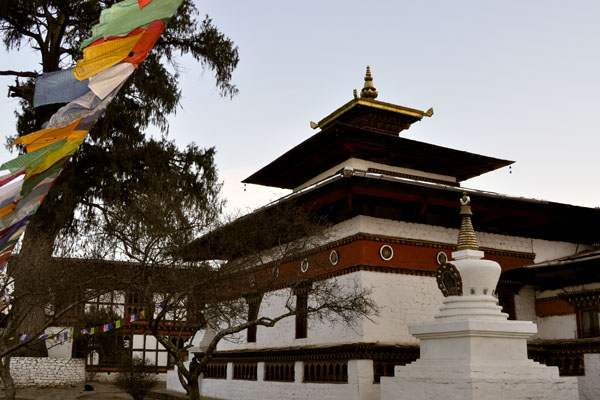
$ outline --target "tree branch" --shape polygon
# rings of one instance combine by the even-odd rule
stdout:
[[[35,78],[39,76],[38,72],[32,71],[23,71],[3,70],[5,71],[0,71],[0,76],[15,76],[22,77]]]

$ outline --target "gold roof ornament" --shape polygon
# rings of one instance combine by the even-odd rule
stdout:
[[[361,91],[360,98],[370,98],[374,99],[378,97],[378,92],[374,86],[373,83],[373,78],[371,74],[370,67],[371,66],[367,66],[366,69],[365,82],[364,86]]]
[[[310,121],[311,128],[315,129],[319,128],[326,129],[335,122],[340,122],[344,124],[388,134],[398,136],[401,131],[409,128],[415,122],[419,121],[424,117],[431,117],[433,114],[433,107],[425,112],[420,110],[414,109],[376,100],[378,96],[378,91],[374,86],[370,66],[366,66],[365,83],[359,94],[356,88],[353,91],[353,99],[346,103],[318,122]]]
[[[462,218],[457,245],[457,251],[464,250],[479,250],[476,235],[471,220],[472,211],[470,205],[470,198],[465,191],[460,201],[461,207],[460,214]]]

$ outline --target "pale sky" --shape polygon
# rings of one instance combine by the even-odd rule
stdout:
[[[370,65],[380,100],[422,110],[434,107],[435,115],[417,123],[400,135],[411,139],[515,161],[510,174],[508,167],[462,183],[465,187],[592,207],[600,206],[600,186],[597,182],[600,121],[597,116],[600,105],[600,1],[456,1],[337,1],[209,0],[197,3],[200,10],[211,15],[215,24],[239,46],[241,60],[233,78],[241,93],[232,100],[219,98],[212,76],[190,58],[183,58],[182,107],[171,119],[170,137],[183,147],[191,140],[204,147],[216,146],[216,162],[230,209],[254,209],[287,192],[248,185],[245,192],[240,181],[317,132],[308,127],[311,120],[318,121],[352,98],[352,89],[361,89],[366,65]],[[0,97],[1,136],[14,133],[13,114],[17,101]],[[9,57],[2,52],[2,69],[29,69],[39,61],[27,51]],[[13,80],[2,77],[0,84],[4,87]],[[2,162],[12,157],[5,152],[0,153]]]

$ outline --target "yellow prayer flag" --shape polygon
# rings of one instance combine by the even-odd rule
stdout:
[[[10,203],[4,207],[0,208],[0,218],[1,218],[7,215],[14,209],[15,205],[15,203]]]
[[[71,124],[64,127],[60,127],[41,130],[21,137],[14,141],[11,145],[22,143],[25,145],[28,153],[56,142],[65,138],[69,138],[74,132],[75,127],[77,126],[81,119],[81,117]]]
[[[55,163],[66,155],[69,154],[73,154],[81,144],[83,142],[83,138],[79,138],[71,141],[69,141],[55,151],[49,153],[45,156],[43,161],[35,166],[35,167],[27,171],[25,178],[27,181],[31,176],[44,171],[49,168]]]
[[[76,66],[73,71],[75,76],[78,80],[84,80],[118,63],[127,57],[135,45],[143,35],[143,32],[137,35],[114,40],[107,41],[93,46],[86,47],[83,52],[83,59],[78,61]]]
[[[115,323],[116,330],[117,328],[118,330],[121,326],[121,320],[117,320]]]

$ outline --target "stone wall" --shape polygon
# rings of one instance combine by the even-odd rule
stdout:
[[[85,363],[84,359],[49,358],[37,357],[12,357],[10,365],[11,374],[15,382],[16,387],[20,388],[31,387],[60,387],[71,386],[85,382],[86,378]]]

